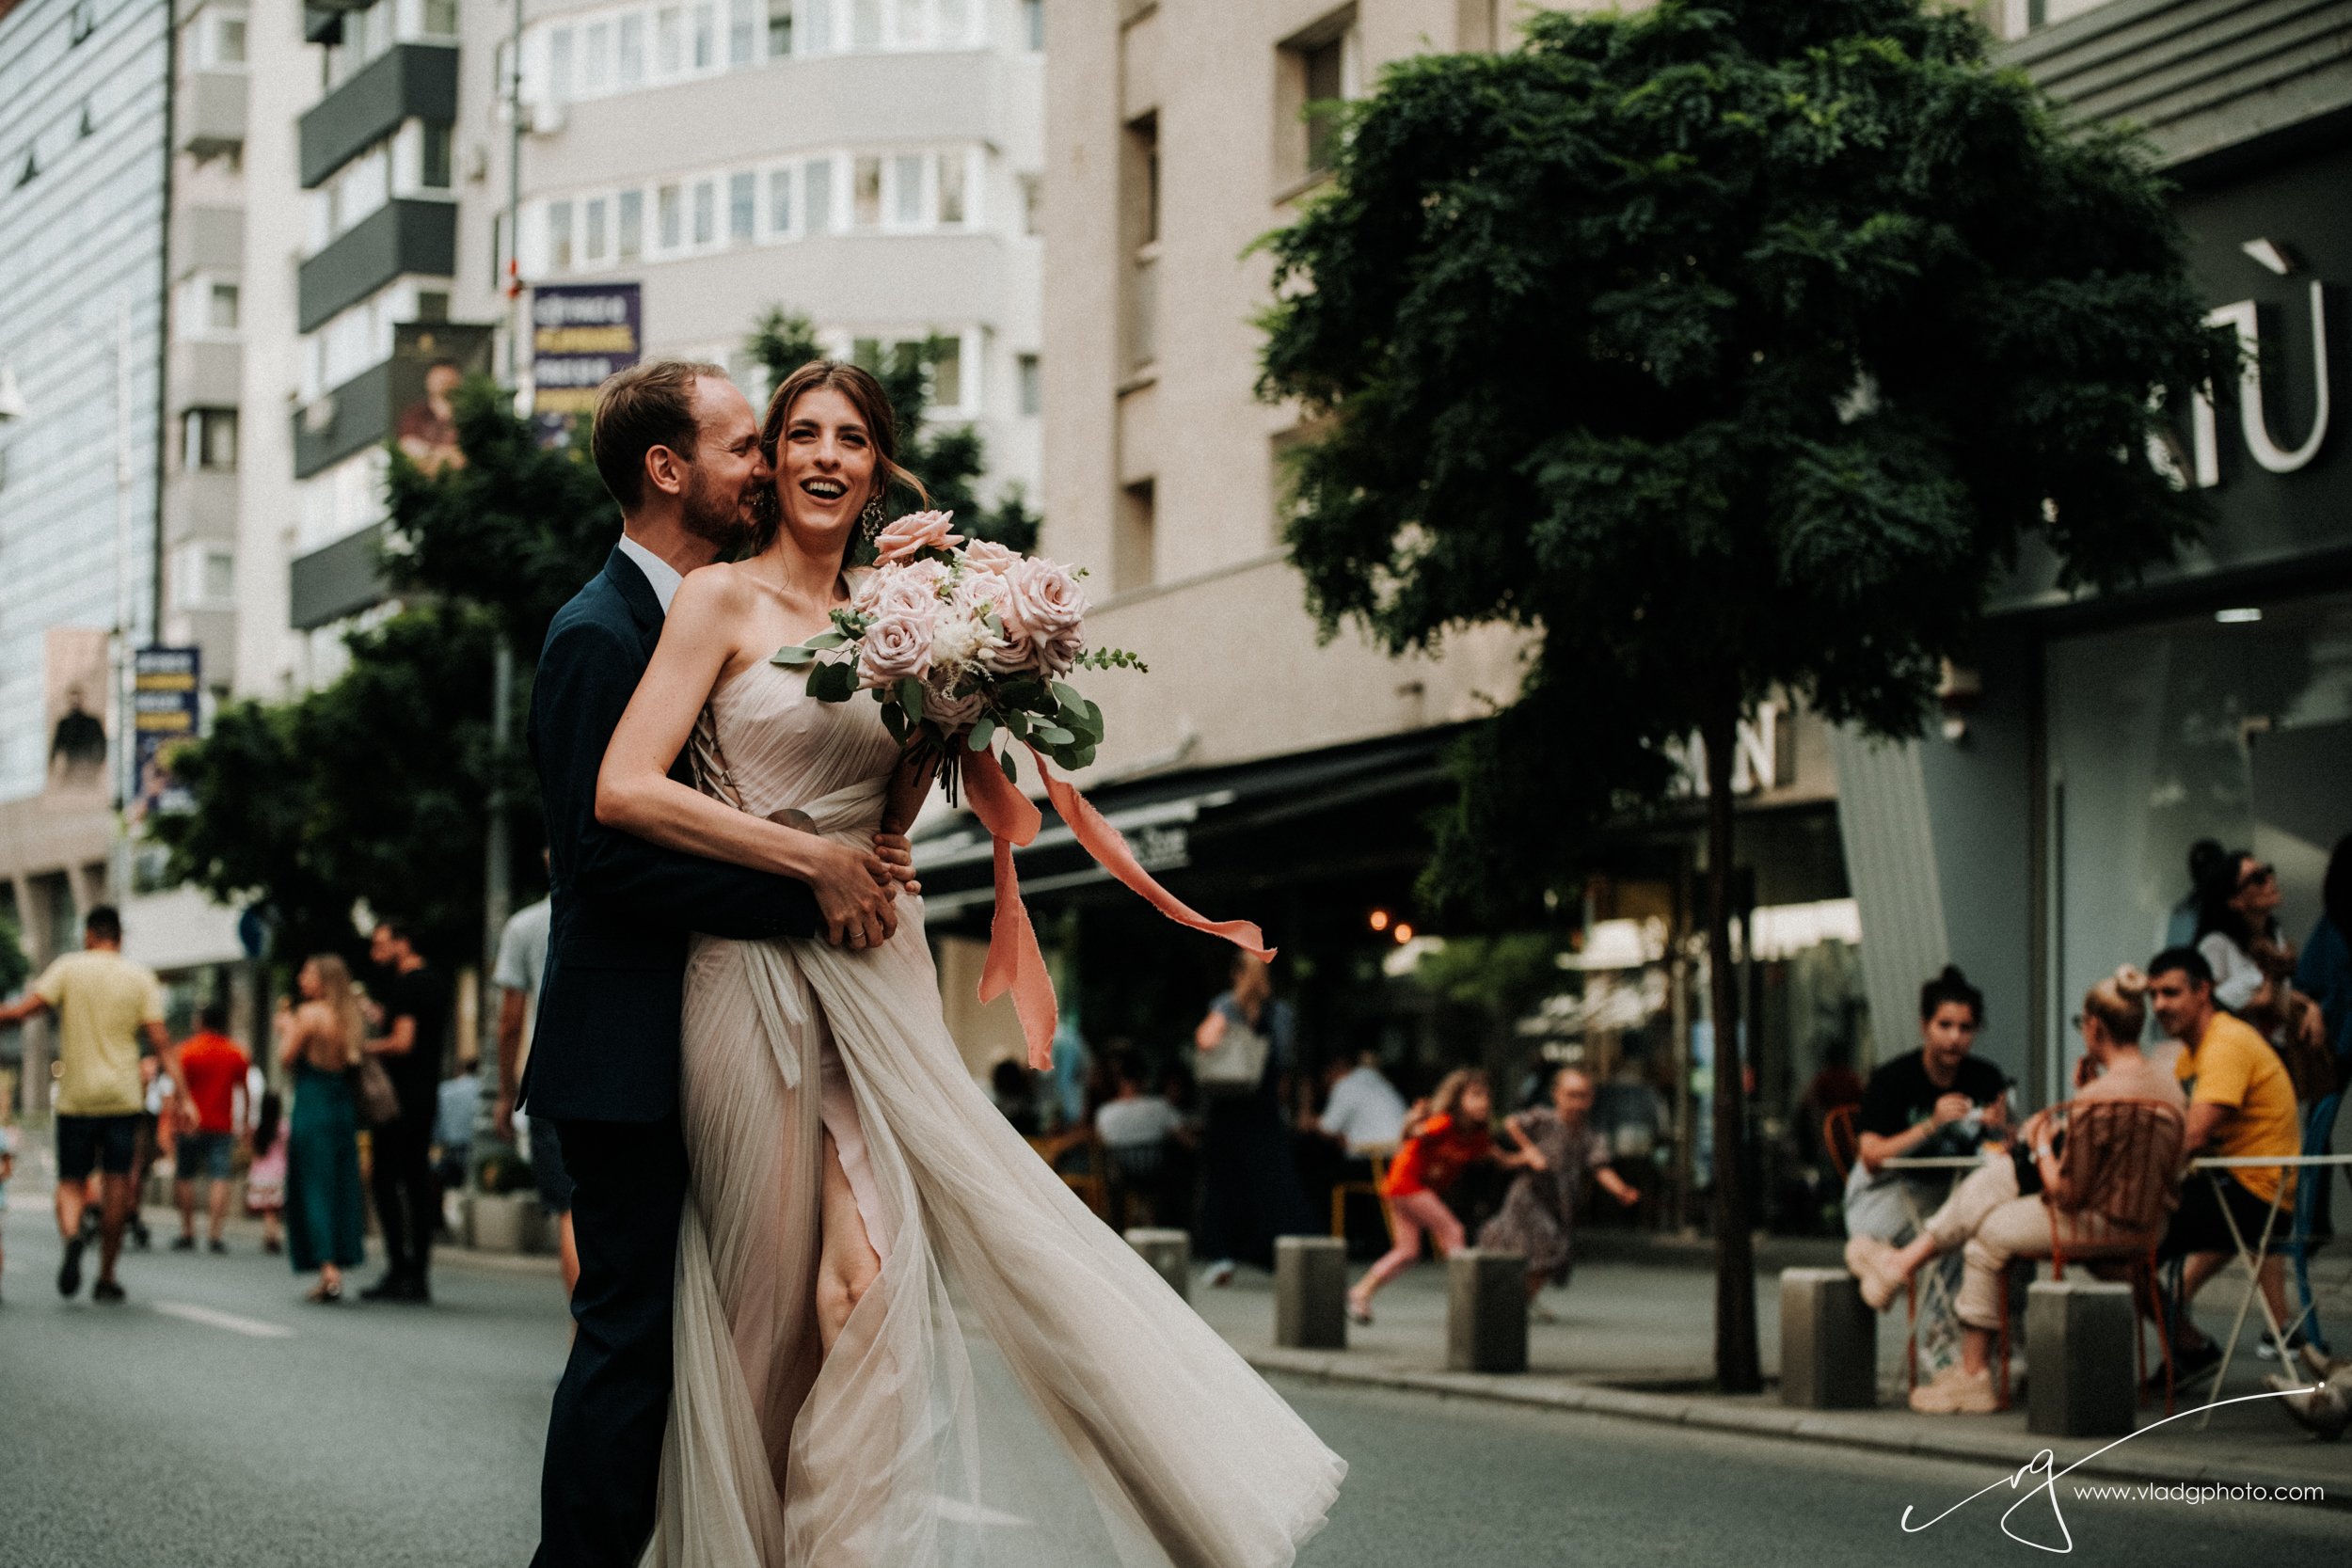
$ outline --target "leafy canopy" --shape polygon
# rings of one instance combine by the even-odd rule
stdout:
[[[1984,34],[1965,16],[1903,0],[1667,0],[1639,16],[1536,16],[1517,53],[1406,59],[1351,115],[1334,182],[1297,223],[1270,236],[1279,302],[1267,315],[1262,393],[1299,404],[1314,435],[1295,449],[1290,546],[1325,629],[1353,618],[1397,650],[1437,646],[1449,629],[1497,622],[1531,635],[1518,699],[1464,745],[1432,893],[1502,898],[1565,870],[1583,829],[1670,784],[1669,744],[1778,689],[1883,736],[1915,734],[1944,657],[1964,655],[1987,591],[2030,543],[2054,552],[2069,585],[2112,586],[2168,558],[2200,528],[2200,511],[2148,455],[2164,424],[2153,404],[2221,369],[2160,182],[2122,135],[2064,130],[2026,78],[1987,68]]]

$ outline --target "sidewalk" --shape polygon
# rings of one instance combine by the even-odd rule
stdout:
[[[1561,1321],[1530,1325],[1530,1370],[1521,1374],[1459,1374],[1443,1370],[1445,1298],[1442,1269],[1424,1264],[1376,1297],[1375,1326],[1351,1328],[1344,1352],[1283,1350],[1271,1344],[1274,1308],[1270,1277],[1244,1269],[1229,1288],[1193,1290],[1193,1303],[1207,1322],[1263,1372],[1599,1414],[1889,1452],[1907,1452],[1986,1464],[1988,1481],[2050,1449],[2060,1470],[2116,1440],[2054,1439],[2026,1433],[2024,1408],[1991,1417],[1922,1417],[1903,1407],[1903,1322],[1899,1309],[1882,1317],[1879,1337],[1882,1408],[1870,1412],[1790,1409],[1778,1402],[1777,1279],[1759,1275],[1757,1298],[1761,1356],[1769,1389],[1756,1397],[1711,1393],[1713,1281],[1710,1273],[1662,1261],[1582,1263],[1568,1289],[1547,1291],[1543,1302]],[[2078,1475],[2148,1481],[2320,1485],[2336,1506],[2352,1507],[2352,1442],[2321,1444],[2276,1409],[2256,1403],[2218,1409],[2204,1431],[2194,1414],[2150,1432],[2162,1408],[2144,1406],[2141,1434],[2083,1464]],[[2262,1393],[2261,1374],[2277,1366],[2256,1360],[2249,1330],[2231,1369],[2229,1395]],[[2198,1321],[2217,1336],[2229,1328],[2219,1283]],[[2352,1319],[2340,1306],[2335,1334],[2346,1338]]]

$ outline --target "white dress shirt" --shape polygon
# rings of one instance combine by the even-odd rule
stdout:
[[[1399,1143],[1407,1109],[1406,1101],[1375,1068],[1360,1065],[1334,1085],[1319,1124],[1323,1132],[1343,1139],[1351,1152]]]
[[[648,548],[624,533],[619,540],[619,549],[641,569],[652,589],[665,616],[669,611],[675,595],[682,580],[681,574]]]

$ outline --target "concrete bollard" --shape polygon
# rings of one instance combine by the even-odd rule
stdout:
[[[1189,1300],[1191,1260],[1189,1234],[1182,1229],[1134,1227],[1125,1231],[1124,1238],[1145,1261],[1150,1264],[1181,1298]]]
[[[1345,1242],[1342,1239],[1317,1236],[1283,1236],[1276,1240],[1275,1294],[1276,1304],[1275,1344],[1283,1348],[1343,1350],[1346,1346],[1345,1295],[1347,1287]]]
[[[471,1245],[479,1251],[523,1254],[544,1250],[542,1219],[535,1196],[527,1194],[476,1194],[469,1211]]]
[[[2073,1279],[2034,1282],[2029,1288],[2026,1322],[2026,1347],[2033,1370],[2027,1392],[2027,1430],[2033,1433],[2067,1436],[2118,1435],[2135,1431],[2137,1392],[2134,1337],[2139,1330],[2130,1287],[2122,1283]]]
[[[1877,1315],[1863,1303],[1857,1279],[1842,1268],[1788,1268],[1780,1275],[1781,1402],[1793,1407],[1823,1409],[1863,1409],[1876,1405]]]
[[[1469,1247],[1448,1258],[1447,1367],[1449,1370],[1502,1373],[1525,1371],[1528,1362],[1528,1305],[1525,1283],[1526,1260],[1522,1254]]]

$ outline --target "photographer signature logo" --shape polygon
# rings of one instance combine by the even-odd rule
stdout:
[[[1915,1505],[1906,1505],[1900,1522],[1905,1534],[1920,1533],[1934,1527],[1985,1495],[2005,1487],[2024,1493],[2006,1509],[1998,1521],[2003,1533],[2022,1544],[2058,1555],[2071,1554],[2075,1544],[2060,1505],[2057,1483],[2080,1466],[2133,1439],[2177,1420],[2224,1406],[2309,1392],[2305,1387],[2224,1399],[2169,1417],[2096,1449],[2062,1469],[2056,1468],[2054,1450],[2045,1448],[2013,1474],[1998,1479],[1915,1526],[1911,1520]],[[2061,1544],[2055,1544],[2017,1532],[2011,1518],[2038,1497],[2047,1497],[2051,1520]]]

